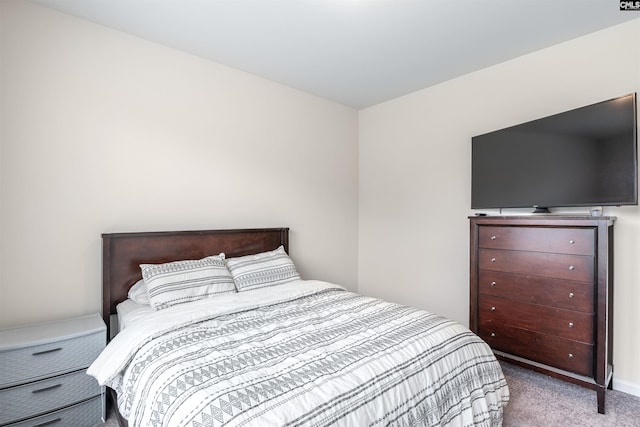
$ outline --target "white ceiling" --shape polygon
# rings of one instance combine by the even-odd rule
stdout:
[[[357,109],[364,108],[521,55],[639,17],[640,13],[620,11],[617,0],[305,0],[32,0],[36,3],[254,74]]]

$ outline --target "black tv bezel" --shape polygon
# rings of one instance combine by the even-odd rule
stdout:
[[[520,123],[493,131],[477,135],[472,137],[471,152],[471,210],[496,209],[515,209],[534,208],[534,213],[549,213],[548,208],[570,208],[610,206],[631,206],[638,205],[639,201],[638,194],[638,180],[640,175],[638,157],[638,126],[637,93],[634,92],[619,96],[602,101],[568,110],[548,116]],[[633,158],[635,175],[634,183],[633,200],[610,202],[586,203],[572,203],[542,206],[534,204],[514,204],[487,205],[481,206],[472,204],[474,200],[473,183],[473,166],[474,162],[473,149],[473,140],[478,137],[490,134],[496,132],[505,131],[520,126],[525,125],[579,110],[625,98],[632,96],[633,116],[634,123],[633,130],[633,148],[634,154]]]

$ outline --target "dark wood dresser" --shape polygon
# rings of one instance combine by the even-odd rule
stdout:
[[[483,216],[470,217],[470,328],[490,345],[499,358],[597,391],[598,412],[605,413],[605,388],[610,387],[612,375],[613,227],[615,218],[611,217],[534,215],[528,216]]]

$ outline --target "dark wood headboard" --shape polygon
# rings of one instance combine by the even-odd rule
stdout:
[[[198,259],[224,252],[227,258],[253,254],[275,249],[282,244],[288,253],[288,228],[264,228],[256,229],[207,230],[197,231],[145,232],[102,234],[103,246],[103,318],[107,327],[107,337],[111,337],[110,332],[110,319],[112,314],[116,314],[116,305],[126,299],[128,291],[141,277],[140,264],[145,263],[154,264],[187,259]]]

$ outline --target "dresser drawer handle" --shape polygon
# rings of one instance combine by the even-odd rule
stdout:
[[[569,242],[570,244],[574,244],[576,242],[574,240],[570,240]]]
[[[571,353],[569,353],[568,356],[569,359],[573,359],[574,357],[575,356]]]
[[[491,240],[496,240],[497,237],[494,235],[492,235],[491,238]]]
[[[55,349],[51,349],[37,352],[31,354],[34,356],[36,356],[50,353],[62,350],[62,348],[53,348]]]
[[[496,311],[496,307],[494,306],[492,306],[491,309],[492,312],[495,312]]]
[[[495,337],[496,335],[493,331],[490,335],[491,337]]]
[[[494,263],[492,262],[496,262],[496,258],[491,258],[491,262]]]
[[[32,427],[42,427],[50,425],[57,423],[61,421],[61,418],[57,418],[46,422],[35,425]]]
[[[571,291],[568,295],[569,298],[574,298],[575,294],[572,292]]]
[[[490,284],[490,286],[495,287],[497,283],[494,281],[493,280]]]
[[[574,323],[573,322],[569,322],[568,326],[570,327],[568,328],[573,328],[574,327]]]
[[[569,265],[569,270],[573,271],[574,269],[575,271],[575,266],[571,265],[570,267]]]
[[[57,384],[50,386],[35,390],[32,391],[33,394],[49,391],[55,389],[56,389],[62,386],[62,384]]]

